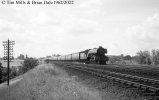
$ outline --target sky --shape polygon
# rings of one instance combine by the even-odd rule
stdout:
[[[15,41],[14,52],[14,56],[16,57],[21,54],[26,54],[31,57],[43,57],[54,54],[61,54],[63,55],[77,52],[82,51],[86,49],[95,48],[101,46],[108,49],[108,55],[118,55],[122,54],[127,55],[134,55],[140,50],[144,50],[159,49],[159,0],[73,0],[75,4],[65,5],[43,5],[45,4],[40,5],[32,4],[28,5],[22,4],[2,4],[0,1],[0,43],[1,41],[0,50],[0,57],[4,56],[3,55],[3,47],[2,42],[7,40],[8,38]]]

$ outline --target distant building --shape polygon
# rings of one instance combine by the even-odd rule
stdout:
[[[17,57],[17,59],[24,60],[25,58],[26,57],[22,54],[19,54],[21,55]]]

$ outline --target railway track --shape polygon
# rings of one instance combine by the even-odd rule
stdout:
[[[88,64],[84,65],[85,64],[79,64],[71,63],[72,66],[73,65],[77,66],[80,65],[86,67],[97,69],[106,70],[114,72],[127,74],[131,75],[135,75],[141,77],[153,78],[154,79],[159,80],[159,69],[157,68],[145,67],[141,67],[140,69],[140,66],[136,67],[132,66],[133,67],[128,67],[124,65],[124,67],[121,65],[93,65],[89,64],[88,66]],[[69,65],[70,63],[64,63]]]
[[[141,77],[133,75],[125,74],[111,71],[99,69],[93,68],[88,67],[80,65],[74,65],[68,64],[64,65],[69,68],[72,68],[78,70],[87,72],[92,74],[101,78],[108,79],[109,79],[114,82],[116,83],[120,83],[124,85],[125,87],[129,88],[136,89],[140,90],[144,92],[144,96],[145,95],[151,98],[150,100],[159,100],[159,80],[154,79],[150,78]]]

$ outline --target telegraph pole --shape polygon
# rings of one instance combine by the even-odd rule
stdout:
[[[10,62],[12,62],[13,58],[13,45],[15,45],[15,41],[10,41],[8,38],[8,40],[3,42],[4,50],[4,59],[6,63],[7,61],[7,70],[8,68],[7,73],[8,75],[7,84],[9,87],[9,79],[10,79],[9,75],[10,71],[9,72],[10,68]]]

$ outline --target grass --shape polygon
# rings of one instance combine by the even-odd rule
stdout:
[[[44,65],[39,65],[39,66],[23,75],[23,79],[15,84],[9,86],[9,88],[3,87],[4,88],[0,88],[0,100],[101,100],[101,98],[98,92],[90,90],[86,86],[81,84],[78,82],[76,82],[76,77],[69,77],[67,73],[64,71],[58,68],[54,65],[48,64],[42,64]],[[9,97],[8,94],[8,89],[9,91]]]

